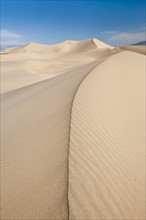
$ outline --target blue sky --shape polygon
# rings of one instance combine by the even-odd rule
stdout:
[[[94,37],[112,45],[115,46],[130,44],[145,40],[145,1],[143,0],[93,0],[84,0],[80,1],[76,0],[72,1],[68,0],[64,1],[34,0],[1,0],[1,45],[16,44],[24,44],[28,42],[34,42],[48,44],[55,44],[67,40],[80,40]]]

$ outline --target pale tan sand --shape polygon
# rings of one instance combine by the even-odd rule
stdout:
[[[2,195],[2,219],[67,219],[68,215],[68,205],[67,201],[68,181],[67,175],[68,171],[68,152],[69,130],[71,105],[74,94],[82,79],[97,63],[92,63],[73,71],[69,72],[66,74],[20,89],[2,95],[2,146],[1,150],[2,162],[2,183],[1,187]]]
[[[108,56],[117,52],[111,47],[95,39],[87,39],[89,40],[77,41],[66,41],[60,44],[52,46],[31,43],[18,48],[14,48],[6,49],[1,55],[1,93],[7,92],[41,81],[54,77],[74,68],[91,62],[98,58]]]
[[[113,56],[94,69],[84,80],[77,91],[73,104],[71,125],[69,159],[69,207],[70,219],[132,219],[145,219],[145,144],[144,140],[145,136],[144,127],[145,101],[145,86],[144,82],[145,62],[145,56],[136,53],[124,51]]]
[[[146,55],[146,46],[124,46],[120,47],[121,49],[126,50],[127,50],[139,53],[144,54]]]
[[[61,56],[65,54],[70,54],[79,53],[91,50],[92,49],[103,49],[108,48],[113,49],[113,47],[102,42],[94,38],[92,38],[90,39],[79,41],[73,41],[69,40],[56,45],[47,45],[32,43],[27,44],[23,46],[15,48],[9,48],[3,51],[2,53],[3,55],[10,54],[14,57],[17,56],[17,59],[22,59],[21,58],[21,56],[24,60],[24,57],[28,58],[28,56],[33,56],[38,57],[38,54],[40,59],[41,56],[47,55],[47,59],[48,57],[48,56],[52,59],[53,57],[57,57]],[[19,54],[19,58],[18,58],[18,54]],[[26,55],[27,53],[27,57]]]
[[[37,83],[35,77],[35,84],[30,85],[29,76],[26,72],[21,72],[21,67],[23,71],[30,71],[34,68],[33,61],[20,61],[19,52],[14,59],[18,56],[18,60],[12,61],[11,65],[4,66],[2,74],[6,77],[3,90],[9,92],[2,95],[2,155],[2,219],[68,219],[68,153],[69,133],[71,109],[72,100],[79,85],[83,78],[98,64],[105,60],[99,56],[102,51],[97,50],[94,56],[87,53],[86,57],[82,55],[68,56],[68,60],[64,57],[59,60],[50,62],[53,66],[53,62],[64,62],[74,64],[74,69],[53,78]],[[34,73],[37,77],[41,75],[38,71],[42,65],[42,73],[44,65],[39,60]],[[12,54],[5,54],[3,65],[9,64]],[[117,52],[107,49],[107,54],[104,48],[104,57]],[[49,69],[49,63],[45,70]],[[54,74],[51,70],[49,74]],[[42,76],[47,75],[47,72]],[[57,71],[61,68],[59,66]],[[24,52],[23,55],[27,56]],[[20,86],[25,88],[19,88]]]
[[[77,220],[82,213],[90,220],[97,210],[96,203],[100,209],[96,218],[100,218],[102,211],[106,213],[102,216],[111,217],[124,216],[133,220],[133,216],[143,219],[143,205],[144,179],[142,180],[144,170],[143,163],[143,129],[142,124],[143,110],[143,91],[142,76],[144,72],[143,64],[144,56],[131,52],[124,52],[114,55],[122,50],[118,48],[113,48],[96,39],[90,39],[79,42],[75,41],[69,41],[53,46],[29,44],[17,49],[8,49],[1,55],[2,65],[2,73],[1,118],[1,140],[1,217],[4,220],[8,219],[19,220],[23,219],[48,220],[54,219],[59,220],[71,219],[75,216]],[[78,103],[79,112],[83,105],[83,110],[77,123],[73,124],[76,120],[73,107],[71,136],[70,128],[72,103],[75,95],[83,98],[82,104]],[[101,145],[105,133],[105,144],[103,140],[103,152],[99,147],[92,152],[86,147],[97,140]],[[85,80],[85,84],[89,84],[89,90],[93,91],[93,96],[89,99],[87,90],[84,94],[81,89],[84,84],[84,76],[89,75]],[[85,130],[87,134],[83,137],[81,120],[85,115]],[[73,145],[75,144],[75,149],[82,148],[76,153],[81,153],[81,157],[74,157]],[[86,116],[87,111],[86,104],[92,112],[91,121]],[[81,163],[86,171],[84,178],[83,169],[76,171],[76,166],[80,166]],[[108,155],[104,154],[105,145],[111,144],[111,150],[107,148]],[[95,159],[98,150],[105,158],[100,155],[98,164]],[[96,90],[103,92],[96,101]],[[75,141],[74,127],[76,128],[78,142]],[[94,111],[96,104],[100,107],[96,115]],[[107,193],[106,189],[109,185],[111,199]],[[84,154],[88,154],[87,161],[83,161]],[[96,179],[91,167],[98,173]],[[92,162],[90,166],[90,154],[93,154]],[[97,125],[96,129],[92,129],[92,123]],[[115,163],[119,172],[113,170]],[[116,163],[116,156],[122,164]],[[93,74],[95,81],[90,83]],[[94,184],[98,186],[95,194]],[[137,192],[137,201],[133,200]],[[101,135],[94,135],[98,130]],[[79,191],[80,182],[83,190]],[[122,185],[128,182],[127,188]],[[100,193],[100,188],[106,191]],[[130,79],[134,83],[130,86]],[[124,163],[128,155],[128,162]],[[97,120],[102,127],[96,124]],[[95,169],[94,163],[99,166]],[[109,127],[111,133],[107,134]],[[120,150],[122,143],[124,149]],[[112,128],[110,121],[112,116]],[[79,141],[83,141],[83,147]],[[78,159],[75,165],[74,159]],[[104,170],[104,166],[110,170]],[[104,201],[110,204],[106,206]],[[76,118],[80,113],[77,111]],[[81,83],[80,89],[76,92]],[[81,206],[86,209],[81,210]],[[130,96],[132,100],[128,101]],[[119,141],[119,145],[115,144]],[[103,159],[103,167],[101,161]],[[75,97],[74,106],[76,102]]]

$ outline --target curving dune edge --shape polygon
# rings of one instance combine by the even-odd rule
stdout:
[[[114,48],[92,37],[92,39],[80,41],[67,41],[53,46],[31,43],[18,48],[7,49],[1,53],[1,171],[1,219],[18,219],[55,220],[63,219],[77,220],[86,219],[113,219],[130,220],[145,219],[145,127],[144,123],[145,105],[145,56],[142,49],[128,47]]]

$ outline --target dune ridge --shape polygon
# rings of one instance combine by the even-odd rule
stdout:
[[[145,161],[145,136],[144,115],[145,97],[144,80],[145,56],[125,51],[115,55],[105,61],[88,74],[80,86],[77,92],[73,103],[71,119],[69,162],[69,189],[70,219],[145,219],[145,171],[144,167]],[[129,57],[132,58],[130,62]],[[136,84],[136,87],[132,86]]]
[[[99,41],[94,39],[87,39],[89,40],[77,41],[68,41],[61,43],[57,45],[44,45],[33,43],[27,44],[23,46],[17,48],[13,48],[7,49],[1,54],[1,81],[2,79],[1,88],[1,93],[8,92],[20,88],[24,86],[48,79],[64,73],[82,65],[89,63],[97,59],[109,56],[119,52],[111,47],[104,48],[102,47],[107,45]]]
[[[134,52],[124,51],[119,48],[113,48],[94,38],[93,38],[81,41],[68,41],[55,45],[43,45],[32,43],[18,48],[8,49],[1,54],[2,71],[1,112],[2,123],[1,130],[1,175],[2,179],[1,190],[1,215],[2,219],[33,219],[39,220],[44,219],[63,219],[110,219],[144,219],[144,130],[143,120],[144,116],[144,62],[145,56]]]
[[[72,100],[77,89],[81,81],[85,76],[90,71],[100,62],[98,61],[80,67],[77,71],[76,69],[54,78],[6,93],[1,96],[2,108],[1,112],[2,116],[2,147],[1,151],[2,159],[2,178],[3,182],[1,187],[2,191],[2,203],[3,207],[2,214],[3,219],[54,219],[68,219],[68,202],[67,198],[68,178],[67,174],[68,168],[68,146],[69,138],[70,116]],[[20,203],[21,197],[23,195],[23,203]]]
[[[42,53],[47,52],[54,52],[58,53],[62,52],[73,52],[78,51],[79,53],[82,49],[84,51],[88,49],[103,48],[110,48],[112,49],[113,47],[95,38],[90,38],[90,39],[79,41],[68,40],[57,44],[55,45],[47,45],[35,43],[28,43],[24,45],[20,46],[16,48],[9,48],[4,50],[3,53],[11,53],[28,51],[39,52],[39,54],[42,50]]]
[[[146,55],[146,46],[123,46],[119,48],[122,48],[120,49],[127,50],[139,53]]]

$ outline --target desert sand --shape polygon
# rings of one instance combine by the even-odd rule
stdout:
[[[123,47],[119,47],[122,49],[132,51],[139,53],[144,54],[146,55],[146,46],[121,46]]]
[[[145,55],[138,50],[131,51],[131,47],[114,48],[94,38],[81,41],[68,41],[52,46],[31,43],[18,48],[7,49],[1,53],[1,156],[1,219],[16,219],[55,220],[108,219],[123,219],[132,220],[145,219],[145,128],[144,124],[145,98],[145,85],[144,81],[145,67]]]

